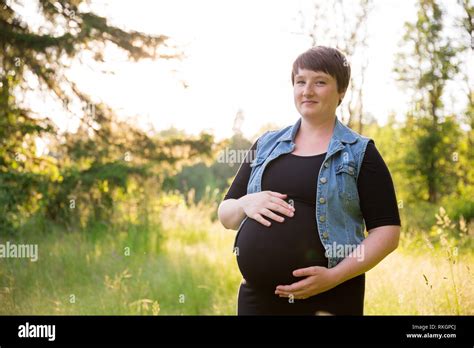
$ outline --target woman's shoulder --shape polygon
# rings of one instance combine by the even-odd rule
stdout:
[[[365,149],[363,160],[362,167],[369,168],[382,167],[386,167],[386,164],[381,154],[373,141],[371,141],[367,144],[366,151]]]
[[[278,129],[274,130],[269,130],[265,132],[259,137],[257,141],[259,142],[268,141],[276,141],[285,138],[285,139],[291,136],[291,132],[294,125],[290,125],[283,128]]]

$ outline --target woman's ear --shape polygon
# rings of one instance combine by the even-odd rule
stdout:
[[[344,92],[340,93],[339,96],[339,101],[338,106],[341,104],[346,92],[345,90]]]

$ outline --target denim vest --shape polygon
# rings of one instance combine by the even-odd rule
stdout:
[[[360,207],[357,185],[357,179],[368,142],[372,140],[358,134],[341,123],[336,116],[334,131],[323,163],[317,177],[316,205],[315,216],[320,238],[324,246],[328,260],[328,268],[332,268],[350,254],[349,250],[354,249],[364,240],[365,225]],[[295,124],[278,131],[267,132],[260,137],[257,143],[255,158],[251,165],[251,172],[247,188],[247,194],[261,192],[261,184],[264,171],[269,162],[281,155],[291,153],[295,146],[294,140],[301,123],[301,117]]]

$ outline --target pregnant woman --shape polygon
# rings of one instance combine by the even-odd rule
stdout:
[[[291,77],[294,89],[294,101],[301,118],[293,125],[277,131],[266,132],[253,144],[218,210],[218,217],[225,228],[238,230],[234,247],[238,265],[243,277],[238,294],[237,315],[363,315],[365,283],[365,272],[372,268],[398,246],[400,222],[393,184],[389,171],[372,140],[362,136],[340,123],[335,113],[343,98],[350,79],[350,67],[342,53],[334,48],[318,46],[303,53],[295,60]]]

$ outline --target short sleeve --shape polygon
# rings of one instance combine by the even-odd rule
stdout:
[[[247,187],[250,176],[251,170],[250,163],[254,156],[252,156],[253,151],[255,151],[257,146],[257,140],[249,150],[246,155],[242,163],[239,168],[237,173],[223,200],[230,199],[238,199],[247,194]]]
[[[388,168],[378,150],[373,142],[369,142],[363,160],[357,182],[361,209],[365,222],[367,230],[386,225],[401,225],[394,185]]]

